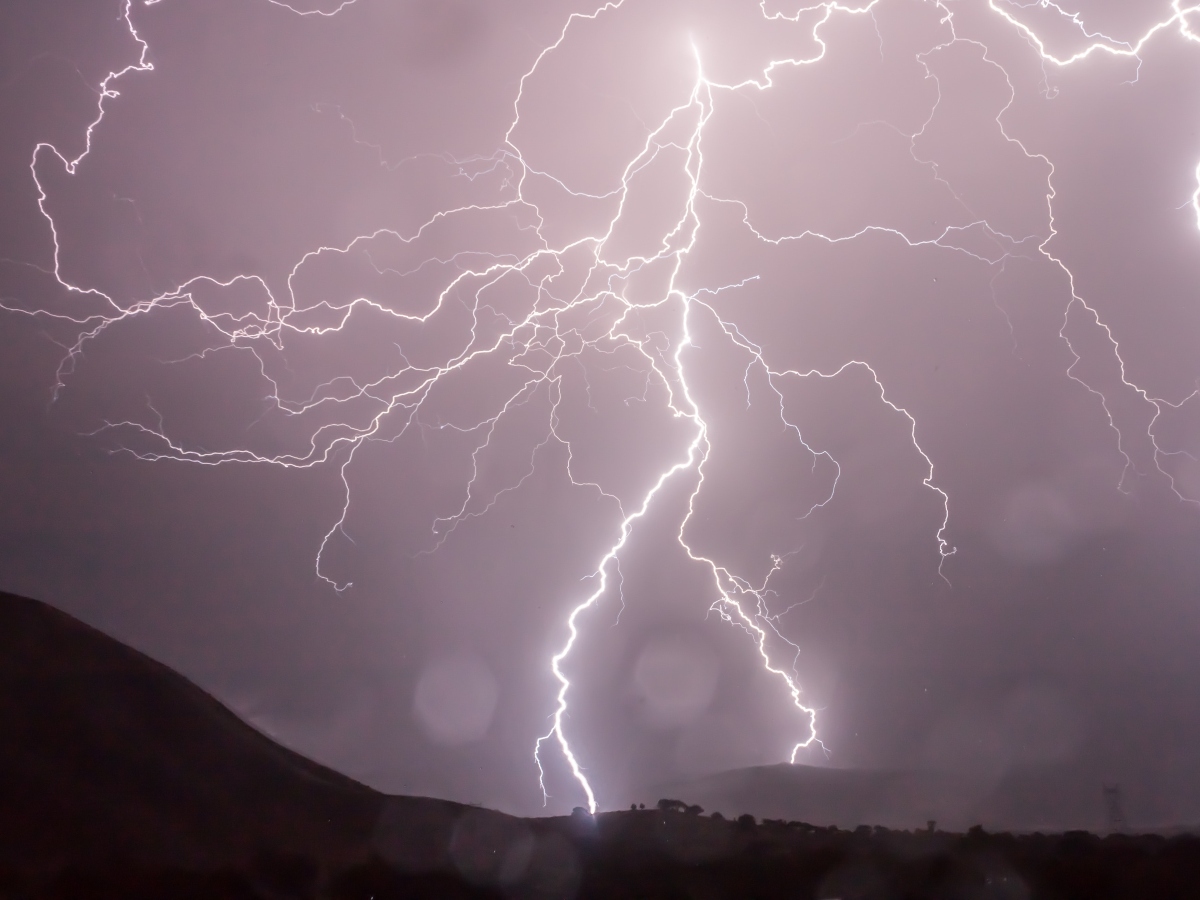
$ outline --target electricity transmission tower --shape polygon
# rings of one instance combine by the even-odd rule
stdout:
[[[1116,784],[1111,785],[1106,784],[1102,785],[1106,815],[1106,822],[1109,832],[1117,833],[1126,832],[1127,824],[1123,809],[1120,785]]]

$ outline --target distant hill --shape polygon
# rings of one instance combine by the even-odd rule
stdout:
[[[1068,764],[1016,767],[989,779],[976,774],[932,771],[872,771],[783,764],[727,771],[713,775],[651,786],[642,793],[679,799],[730,815],[745,812],[761,817],[851,828],[864,824],[908,829],[924,827],[928,820],[936,820],[941,827],[962,832],[976,823],[994,831],[1061,831],[1071,829],[1102,830],[1105,821],[1101,780],[1096,774]]]
[[[204,691],[170,669],[43,603],[0,591],[0,865],[51,865],[115,857],[166,864],[212,865],[242,861],[261,847],[317,854],[326,859],[353,859],[365,852],[386,797],[278,745],[248,725]]]

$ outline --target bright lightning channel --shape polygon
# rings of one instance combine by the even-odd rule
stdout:
[[[570,31],[619,10],[628,0],[610,0],[589,13],[571,13],[554,42],[543,48],[520,80],[502,147],[492,159],[470,161],[484,171],[507,169],[514,173],[512,197],[495,204],[467,205],[439,212],[407,236],[386,229],[360,236],[344,247],[322,247],[305,254],[290,271],[283,300],[257,275],[243,274],[224,280],[199,275],[160,295],[124,306],[99,290],[74,285],[63,276],[59,235],[38,170],[50,156],[73,176],[90,152],[120,78],[153,71],[149,48],[133,22],[134,0],[125,0],[121,16],[139,51],[137,62],[109,73],[99,84],[96,114],[84,131],[82,150],[73,156],[46,142],[35,146],[29,166],[52,243],[52,275],[69,294],[100,303],[101,311],[78,315],[0,305],[2,309],[74,325],[77,333],[58,367],[55,395],[63,388],[86,344],[117,323],[166,308],[188,307],[222,338],[220,349],[248,350],[258,359],[262,377],[271,385],[270,402],[292,417],[366,400],[376,404],[375,412],[357,423],[347,419],[317,426],[303,452],[263,456],[248,449],[209,451],[186,447],[168,438],[160,416],[154,426],[128,421],[106,423],[105,429],[130,429],[159,443],[163,450],[134,454],[145,460],[169,459],[207,465],[254,462],[302,469],[332,462],[339,451],[344,501],[339,518],[322,538],[315,560],[316,574],[339,592],[349,586],[325,575],[321,561],[331,539],[343,529],[352,502],[347,470],[367,440],[394,440],[415,426],[436,385],[479,358],[514,351],[510,364],[527,368],[530,376],[493,417],[467,424],[445,423],[438,425],[474,437],[473,470],[458,511],[434,521],[435,551],[462,521],[487,513],[504,493],[519,489],[533,471],[538,451],[553,440],[566,447],[571,484],[592,489],[620,513],[617,535],[592,571],[593,590],[566,616],[567,640],[549,662],[558,687],[550,730],[535,741],[533,757],[544,799],[548,798],[542,755],[545,744],[555,742],[594,813],[600,802],[566,733],[571,683],[563,668],[580,635],[580,617],[606,595],[637,525],[671,481],[691,477],[687,506],[675,536],[688,557],[711,573],[714,598],[709,610],[748,633],[766,670],[781,679],[808,729],[788,757],[818,741],[815,709],[803,703],[794,658],[790,669],[775,663],[767,646],[772,634],[798,654],[800,648],[781,633],[768,605],[771,580],[785,560],[774,555],[764,580],[756,584],[690,547],[685,534],[704,484],[710,451],[709,428],[689,383],[685,357],[697,317],[708,316],[734,346],[750,356],[745,388],[752,367],[764,374],[784,426],[808,453],[832,462],[837,474],[826,496],[807,511],[807,516],[832,500],[841,471],[832,455],[810,447],[784,412],[783,386],[789,379],[836,378],[851,367],[865,369],[874,381],[882,404],[907,420],[912,444],[927,466],[922,483],[939,497],[943,515],[935,536],[940,572],[954,549],[948,542],[949,495],[935,483],[933,461],[919,443],[917,419],[890,398],[876,370],[867,361],[851,360],[828,372],[772,367],[760,347],[705,299],[740,284],[689,293],[677,287],[677,277],[702,228],[700,204],[733,204],[741,209],[743,225],[760,241],[775,244],[800,240],[852,241],[870,232],[887,232],[911,247],[930,246],[969,255],[989,265],[1003,264],[1011,249],[988,258],[955,245],[954,234],[978,226],[1001,247],[1017,247],[1031,239],[996,232],[985,220],[947,228],[934,239],[915,239],[894,228],[871,226],[850,234],[768,235],[754,225],[744,201],[714,195],[703,187],[703,137],[719,93],[771,90],[776,68],[816,65],[826,54],[822,28],[836,16],[872,16],[882,0],[855,7],[836,2],[814,4],[787,15],[760,6],[764,18],[796,22],[813,15],[814,56],[770,61],[758,79],[723,85],[707,78],[696,52],[696,75],[689,97],[665,116],[623,170],[619,187],[604,197],[617,199],[617,210],[604,232],[554,248],[543,235],[541,211],[523,192],[528,177],[548,178],[577,198],[562,180],[531,167],[514,141],[526,85],[549,55],[559,50]],[[319,335],[340,330],[362,308],[420,325],[434,319],[457,288],[475,281],[473,321],[478,323],[485,291],[510,274],[530,279],[536,265],[548,261],[563,267],[566,254],[581,250],[590,252],[589,277],[576,295],[528,312],[488,342],[478,340],[473,326],[469,341],[441,365],[414,366],[401,354],[402,367],[366,384],[344,377],[325,383],[299,402],[283,397],[256,345],[261,343],[282,351],[287,334]],[[648,379],[665,391],[669,412],[690,424],[692,439],[630,512],[601,484],[575,479],[571,442],[557,432],[563,363],[605,342],[637,351],[648,366]],[[412,245],[440,220],[496,210],[533,212],[540,248],[520,258],[477,253],[487,264],[475,267],[455,256],[462,269],[424,314],[401,313],[363,296],[341,306],[323,300],[318,306],[335,315],[334,324],[306,324],[292,284],[306,262],[322,254],[347,254],[383,236]],[[689,192],[656,255],[608,260],[605,250],[625,211],[631,178],[668,150],[681,152]],[[1105,333],[1125,384],[1155,409],[1148,433],[1157,467],[1180,498],[1187,500],[1161,465],[1164,456],[1152,429],[1164,407],[1179,407],[1200,391],[1174,402],[1153,397],[1129,379],[1114,333],[1076,291],[1073,272],[1047,248],[1054,235],[1054,164],[1006,133],[1002,119],[1016,95],[1009,79],[1010,99],[995,117],[1004,138],[1049,167],[1046,196],[1049,231],[1038,250],[1068,276],[1071,296],[1059,334],[1075,358],[1065,373],[1092,393],[1103,406],[1129,470],[1134,466],[1106,395],[1073,372],[1081,357],[1065,334],[1071,307],[1080,306]],[[525,473],[477,508],[472,505],[479,476],[478,459],[502,418],[545,388],[552,403],[547,434],[533,447]],[[1200,9],[1171,2],[1171,14],[1132,43],[1087,30],[1081,17],[1048,0],[1038,2],[1073,24],[1089,43],[1071,56],[1055,57],[1018,12],[1025,4],[988,0],[987,8],[1025,38],[1044,66],[1067,67],[1100,53],[1136,59],[1156,34],[1173,27],[1189,42],[1200,41],[1189,21]],[[681,336],[669,358],[621,328],[637,309],[662,308],[678,304]],[[267,314],[210,315],[192,295],[197,286],[224,287],[253,284],[267,297]],[[657,301],[635,303],[611,288],[612,280],[658,263],[671,267],[667,288]],[[614,299],[621,308],[608,328],[590,339],[561,323],[567,313],[593,310]],[[957,41],[979,46],[986,61],[1008,74],[988,56],[985,44],[957,35],[950,0],[925,0],[939,11],[946,38],[917,59]],[[302,10],[282,0],[265,0],[296,15],[332,17],[356,3],[348,0],[329,10]],[[1196,166],[1197,190],[1191,199],[1200,229],[1200,168]],[[535,349],[549,354],[549,362],[534,364],[521,357]],[[587,294],[586,285],[606,271],[610,276],[602,289]],[[948,186],[934,161],[916,160],[931,167],[935,178]],[[384,438],[384,421],[394,416],[400,421]],[[668,133],[691,124],[683,142]],[[937,113],[941,84],[923,130]],[[914,148],[921,131],[909,136]]]

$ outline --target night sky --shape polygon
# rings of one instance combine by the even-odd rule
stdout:
[[[651,784],[789,759],[820,766],[964,771],[993,781],[1014,767],[1069,763],[1122,791],[1129,821],[1147,826],[1200,821],[1200,309],[1199,303],[1200,15],[1166,3],[883,0],[806,8],[776,2],[368,0],[316,7],[265,0],[8,1],[0,19],[0,588],[46,600],[178,669],[277,740],[384,791],[440,796],[524,814],[561,813],[588,802],[554,732],[562,676],[571,682],[559,728],[603,809]]]

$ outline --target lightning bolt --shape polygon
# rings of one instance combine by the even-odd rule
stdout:
[[[720,99],[771,91],[782,69],[817,65],[826,57],[826,25],[840,17],[873,17],[884,0],[853,5],[828,1],[785,12],[759,8],[766,20],[811,24],[814,54],[768,61],[757,78],[727,84],[708,78],[696,47],[690,93],[653,126],[609,193],[587,193],[530,164],[517,138],[527,86],[575,32],[635,1],[610,0],[586,13],[573,12],[520,78],[507,131],[493,156],[447,161],[469,180],[498,176],[507,194],[497,202],[471,203],[439,211],[409,234],[382,228],[339,247],[319,246],[297,261],[280,292],[259,275],[197,276],[161,294],[124,305],[98,289],[77,285],[64,275],[59,232],[40,173],[53,161],[74,176],[90,153],[121,79],[154,72],[149,45],[134,25],[134,0],[125,0],[121,16],[139,52],[136,61],[103,77],[97,88],[96,114],[83,131],[82,147],[74,156],[47,142],[35,145],[29,167],[51,242],[51,266],[42,267],[80,307],[65,311],[0,303],[0,308],[64,325],[73,332],[58,369],[54,395],[63,390],[87,344],[117,325],[169,308],[192,312],[215,339],[198,357],[224,352],[250,353],[266,386],[268,407],[297,422],[315,421],[304,446],[290,453],[264,454],[247,447],[208,451],[173,440],[157,410],[152,423],[109,420],[101,430],[137,436],[158,450],[128,449],[142,460],[174,460],[210,466],[253,463],[300,469],[336,465],[344,494],[341,512],[316,549],[315,574],[338,592],[350,585],[327,574],[323,560],[331,540],[344,531],[352,500],[348,469],[368,441],[396,441],[413,430],[448,432],[470,443],[472,467],[458,507],[432,522],[433,544],[420,552],[436,552],[463,522],[486,514],[535,473],[538,455],[553,443],[565,449],[570,484],[592,492],[616,512],[615,536],[586,578],[591,591],[571,607],[565,621],[567,637],[548,665],[558,686],[548,731],[535,740],[533,758],[544,799],[549,796],[542,753],[555,744],[594,813],[600,801],[567,734],[572,682],[566,670],[588,612],[622,582],[620,559],[641,523],[670,485],[682,483],[688,500],[674,536],[690,561],[711,575],[710,612],[746,633],[766,670],[781,681],[802,724],[788,759],[818,741],[817,710],[803,702],[797,663],[801,648],[780,631],[779,614],[771,611],[772,581],[787,559],[773,554],[766,574],[756,580],[695,549],[688,536],[712,454],[711,428],[694,388],[695,329],[705,321],[746,359],[746,403],[767,401],[792,440],[835,473],[827,493],[800,516],[806,518],[833,501],[842,468],[829,452],[810,445],[784,409],[785,387],[809,379],[835,379],[851,369],[865,371],[873,381],[881,405],[903,419],[913,448],[926,466],[921,483],[937,498],[942,515],[932,540],[939,576],[955,549],[949,542],[950,496],[936,482],[934,461],[920,443],[918,419],[891,395],[868,360],[851,359],[829,370],[780,367],[713,300],[721,293],[735,294],[746,282],[696,289],[685,286],[680,274],[702,231],[705,211],[731,207],[754,239],[769,245],[819,241],[835,245],[879,233],[912,248],[933,247],[1000,268],[1028,243],[1066,275],[1071,291],[1058,334],[1074,357],[1065,374],[1100,402],[1126,463],[1126,473],[1137,470],[1108,394],[1075,372],[1083,357],[1067,336],[1068,318],[1078,309],[1105,334],[1123,384],[1153,410],[1148,433],[1155,467],[1182,501],[1198,502],[1184,495],[1162,462],[1176,452],[1160,448],[1154,426],[1166,408],[1180,408],[1200,391],[1172,400],[1153,396],[1131,379],[1114,332],[1076,290],[1074,273],[1052,250],[1055,228],[1054,164],[1007,131],[1004,119],[1017,95],[1011,79],[981,41],[959,35],[952,0],[925,0],[939,15],[939,36],[917,58],[938,90],[921,129],[907,136],[912,157],[960,202],[967,218],[925,238],[878,224],[843,234],[773,234],[756,224],[745,200],[717,195],[705,182],[705,137]],[[1002,137],[1046,167],[1047,234],[1009,235],[971,212],[934,160],[920,158],[917,144],[941,105],[941,85],[928,63],[930,55],[955,43],[972,47],[1005,77],[1010,97],[994,118]],[[643,377],[642,403],[659,396],[669,416],[685,424],[691,436],[635,502],[627,503],[610,487],[575,474],[573,441],[560,430],[564,377],[589,351]],[[398,365],[373,378],[337,376],[300,398],[289,397],[273,372],[290,339],[338,333],[357,315],[372,313],[419,333],[461,307],[471,317],[467,335],[438,363],[416,362],[397,344]],[[1026,41],[1045,71],[1077,65],[1100,53],[1137,61],[1156,35],[1173,28],[1189,42],[1200,41],[1189,21],[1200,9],[1172,2],[1169,15],[1132,42],[1087,30],[1082,16],[1048,0],[1030,4],[987,0],[987,11]],[[458,270],[421,311],[401,310],[377,298],[300,303],[294,284],[303,268],[320,260],[362,254],[378,272],[407,277],[432,268]],[[653,253],[622,257],[612,249],[614,233],[626,219],[636,179],[658,161],[675,159],[688,189]],[[518,248],[464,251],[401,269],[374,262],[384,247],[408,249],[447,222],[493,216],[517,222]],[[492,414],[466,421],[428,420],[444,385],[492,358],[521,371],[523,379]],[[480,460],[505,422],[540,398],[549,405],[544,431],[531,444],[523,471],[499,489],[483,489]],[[597,232],[556,243],[529,186],[549,182],[575,200],[615,203],[615,211]],[[1069,56],[1056,57],[1020,13],[1033,5],[1058,16],[1080,34],[1086,46]],[[262,308],[237,314],[207,310],[202,291],[247,288],[263,298]],[[665,271],[664,287],[650,298],[628,288],[636,276]],[[326,10],[306,10],[279,0],[265,1],[292,14],[329,18],[357,2],[348,0]],[[497,298],[515,285],[533,292],[534,302],[516,313]],[[967,231],[984,233],[996,252],[967,249],[959,239]],[[650,314],[670,318],[672,331],[645,330],[640,323]],[[1200,229],[1200,165],[1196,167],[1197,190],[1190,199]],[[766,397],[752,397],[752,371],[767,385]],[[781,664],[773,648],[781,643],[790,661]],[[575,288],[562,288],[580,271]]]

